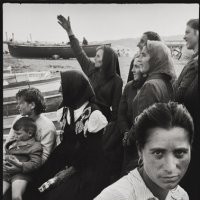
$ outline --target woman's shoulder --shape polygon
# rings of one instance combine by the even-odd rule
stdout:
[[[129,180],[128,175],[121,178],[117,181],[106,188],[95,198],[95,200],[99,200],[104,199],[104,200],[111,199],[120,200],[124,200],[129,199],[136,200],[136,198],[135,194],[134,189],[130,181]]]
[[[175,189],[171,190],[170,189],[169,196],[170,196],[174,199],[176,199],[189,200],[189,197],[187,193],[182,187],[178,185]]]
[[[130,81],[125,85],[124,90],[129,90],[127,89],[133,88],[133,81],[134,80]]]
[[[156,78],[158,79],[152,79],[145,81],[144,85],[142,87],[143,89],[147,89],[148,90],[152,88],[157,90],[157,89],[161,90],[160,89],[166,86],[166,82],[162,79],[160,78]]]
[[[44,127],[48,128],[47,127],[50,129],[53,129],[54,131],[55,127],[55,126],[51,120],[42,113],[41,113],[37,120],[36,121],[36,125],[40,127],[46,126]]]
[[[121,77],[117,74],[115,76],[115,81],[122,83],[123,83],[123,81]]]

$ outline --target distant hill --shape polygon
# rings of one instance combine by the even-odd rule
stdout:
[[[140,38],[126,38],[126,39],[110,40],[103,41],[99,41],[99,42],[106,43],[111,43],[113,47],[117,46],[120,46],[126,48],[128,48],[133,51],[136,51],[138,42],[139,42]],[[161,36],[162,40],[166,41],[169,40],[171,41],[176,40],[183,40],[183,35],[175,35],[173,36]]]

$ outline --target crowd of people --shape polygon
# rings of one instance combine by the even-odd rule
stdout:
[[[175,200],[197,200],[200,195],[198,188],[200,160],[199,158],[200,146],[198,79],[198,54],[199,32],[199,19],[191,19],[186,23],[185,39],[187,48],[193,50],[194,54],[182,71],[180,75],[176,77],[174,66],[170,51],[157,33],[150,31],[144,32],[138,44],[139,52],[133,56],[130,66],[127,83],[123,89],[123,83],[120,73],[120,68],[117,54],[111,47],[104,45],[97,48],[94,61],[87,56],[72,30],[70,19],[59,15],[57,19],[62,28],[67,32],[72,50],[82,70],[68,70],[61,73],[61,85],[59,89],[63,98],[62,102],[58,107],[62,114],[60,120],[62,127],[61,133],[57,135],[55,126],[49,119],[44,116],[45,108],[44,98],[39,90],[35,88],[21,89],[16,95],[20,115],[16,117],[4,146],[5,152],[3,163],[3,193],[4,199],[21,200],[57,200],[90,200],[94,199],[101,200],[139,200],[144,199]]]

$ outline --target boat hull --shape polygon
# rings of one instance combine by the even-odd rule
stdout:
[[[51,58],[56,55],[61,58],[67,59],[71,58],[75,58],[74,54],[70,46],[65,45],[51,45],[53,46],[48,45],[28,44],[22,44],[8,43],[8,48],[10,53],[13,57],[24,58]],[[96,48],[103,44],[100,44],[96,45],[90,45],[82,46],[83,50],[84,50],[88,57],[95,57],[96,52]],[[104,44],[109,46],[112,44]]]
[[[45,96],[44,99],[45,97],[46,107],[46,112],[52,112],[57,110],[58,108],[58,107],[62,101],[62,97],[61,94],[55,94],[53,95]],[[7,116],[20,114],[19,113],[19,112],[17,108],[17,101],[15,100],[16,101],[12,101],[4,102],[3,105],[3,116]]]

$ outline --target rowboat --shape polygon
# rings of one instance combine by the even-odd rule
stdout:
[[[58,90],[60,86],[60,76],[51,76],[50,72],[45,71],[43,72],[32,72],[26,73],[4,74],[4,79],[7,83],[7,84],[3,86],[3,116],[7,116],[11,115],[18,114],[18,111],[16,107],[17,106],[17,102],[15,97],[17,92],[22,89],[30,87],[33,87],[39,89],[44,97],[46,102],[46,111],[48,112],[55,111],[60,103],[62,99],[61,95]]]
[[[52,44],[32,43],[23,43],[11,42],[7,42],[8,48],[10,53],[13,57],[24,58],[53,58],[51,57],[67,59],[75,57],[71,48],[70,45],[62,44]],[[87,45],[81,45],[88,57],[95,57],[96,52],[96,48],[101,45],[104,45],[102,44],[89,44]],[[103,44],[106,45],[111,46],[110,42],[109,44]]]

